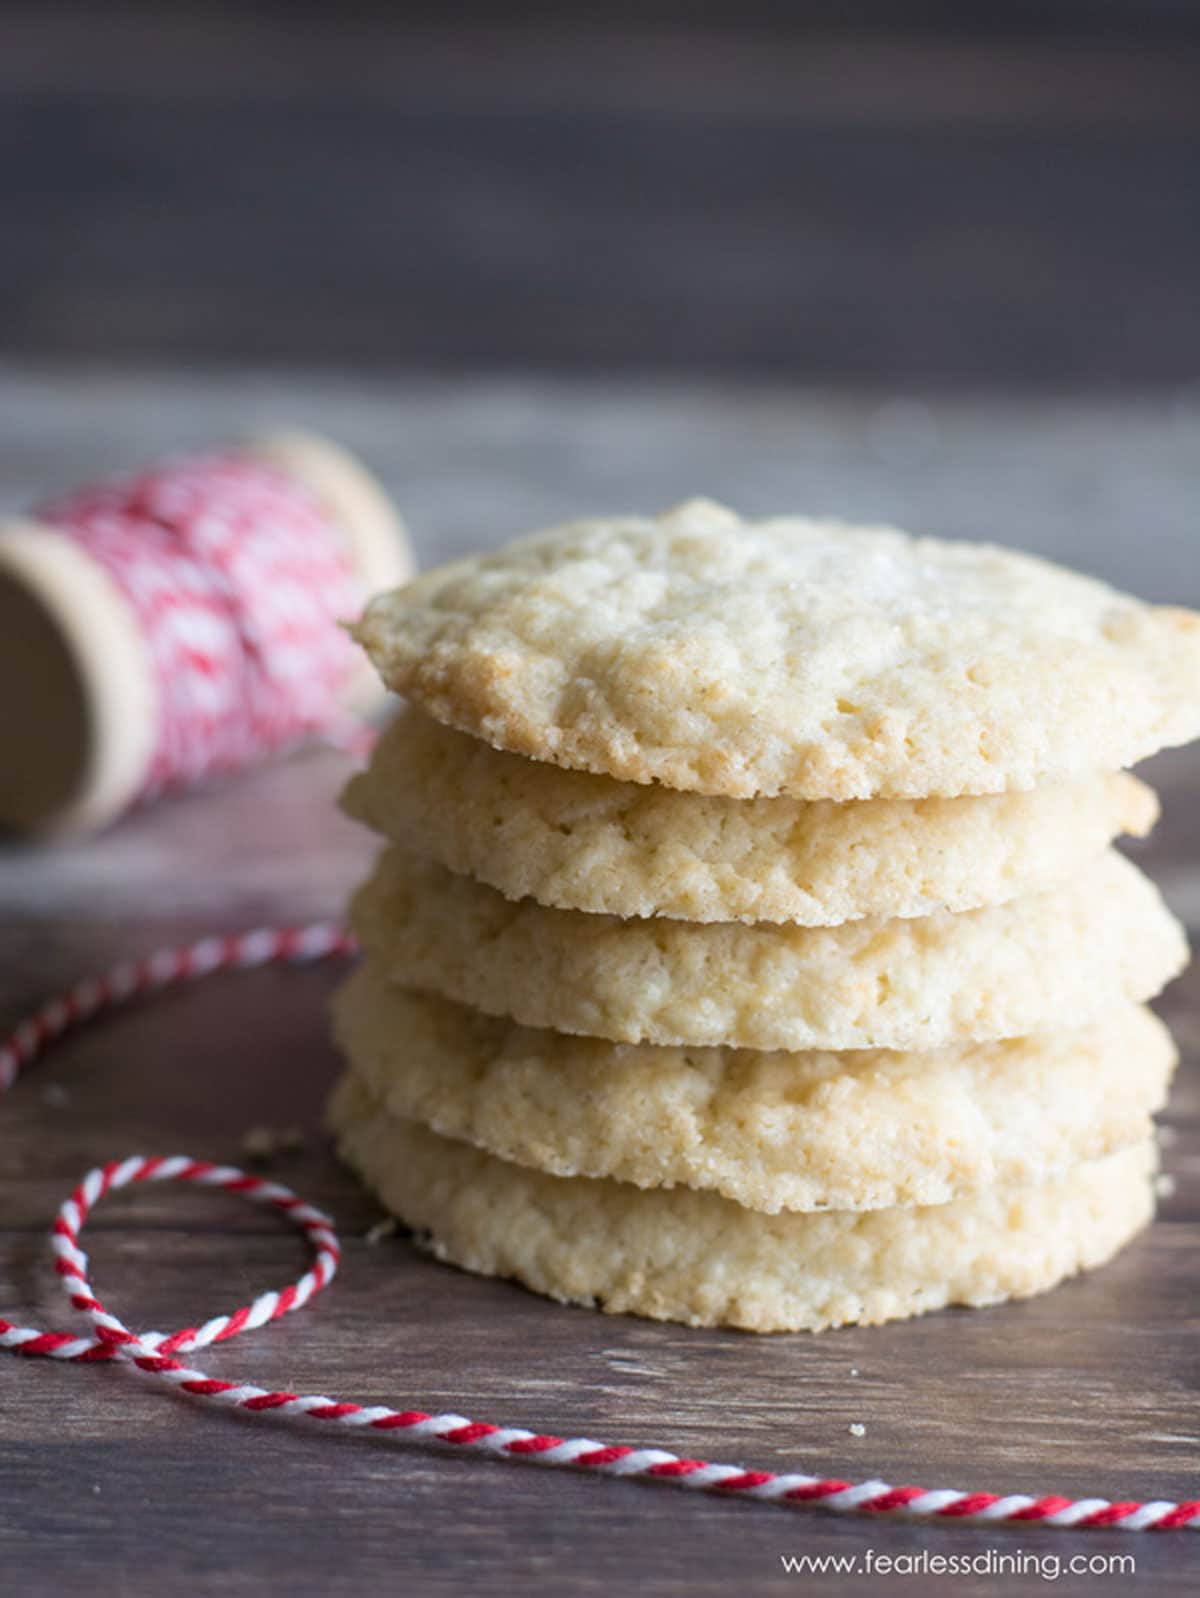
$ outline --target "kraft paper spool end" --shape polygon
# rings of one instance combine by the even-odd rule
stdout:
[[[102,827],[126,810],[142,792],[157,733],[159,690],[146,642],[129,602],[111,575],[65,532],[29,519],[0,522],[0,829],[23,833],[80,832]],[[306,486],[344,536],[365,595],[403,583],[414,574],[415,564],[405,528],[380,485],[354,457],[323,438],[287,431],[247,440],[236,451],[267,461]],[[346,710],[364,714],[383,698],[383,688],[366,668],[347,682]]]
[[[127,807],[139,790],[153,747],[159,693],[135,614],[107,572],[61,532],[33,522],[9,522],[0,526],[0,815],[0,827],[26,832],[54,826],[84,829],[103,824]]]

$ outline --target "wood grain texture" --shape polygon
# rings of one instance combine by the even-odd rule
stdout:
[[[320,1128],[321,1102],[336,1071],[323,1008],[336,973],[311,968],[223,978],[110,1019],[46,1057],[0,1106],[0,1307],[37,1323],[63,1324],[43,1233],[64,1191],[92,1162],[125,1153],[177,1151],[235,1161],[250,1127],[298,1123],[307,1143],[277,1174],[335,1213],[347,1249],[343,1275],[312,1309],[205,1358],[213,1373],[371,1401],[460,1408],[472,1416],[745,1463],[991,1489],[1183,1496],[1196,1493],[1200,1187],[1200,972],[1175,985],[1163,1005],[1188,1055],[1169,1115],[1168,1167],[1179,1183],[1153,1230],[1110,1267],[1027,1304],[944,1314],[885,1328],[767,1339],[682,1329],[551,1306],[514,1286],[476,1280],[424,1259],[402,1238],[369,1247],[363,1237],[379,1213],[331,1157]],[[1140,1591],[1193,1592],[1200,1563],[1197,1539],[870,1525],[424,1452],[376,1439],[331,1436],[200,1412],[114,1369],[65,1368],[0,1359],[0,1591],[27,1594],[455,1593],[477,1586],[534,1594],[597,1593],[619,1583],[653,1595],[795,1592],[780,1553],[945,1552],[1137,1553]],[[0,851],[0,1020],[8,1021],[65,981],[120,957],[208,930],[334,913],[372,848],[331,804],[345,762],[315,754],[132,817],[104,838],[47,852]],[[481,527],[485,467],[474,457],[475,509],[456,499],[453,462],[492,437],[492,509],[514,518],[539,497],[600,495],[588,442],[599,437],[615,472],[618,421],[591,395],[571,414],[558,390],[485,406],[478,392],[305,390],[306,416],[380,445],[402,417],[391,474],[418,473],[426,559]],[[292,1233],[234,1199],[151,1189],[106,1203],[89,1233],[98,1288],[133,1325],[170,1328],[240,1301],[303,1264]],[[280,390],[252,378],[161,389],[55,381],[0,387],[0,416],[25,406],[0,478],[15,501],[28,475],[68,481],[99,458],[155,452],[165,435],[209,437],[248,403],[278,406]],[[1200,760],[1176,753],[1147,768],[1167,804],[1159,834],[1137,853],[1194,926],[1200,925]],[[819,399],[757,397],[757,419],[768,431],[790,419],[802,452],[826,436],[838,460],[877,461],[862,491],[883,496],[891,480],[950,520],[937,488],[853,445],[859,413]],[[758,458],[716,401],[704,414],[660,397],[656,466],[634,463],[642,492],[666,498],[700,446],[683,418],[728,441],[716,469],[747,477]],[[1098,460],[1122,421],[1059,417],[1061,449]],[[1019,486],[1034,542],[1053,539],[1052,467]],[[1102,565],[1124,526],[1121,496],[1086,493]],[[999,423],[1037,459],[1053,462],[1045,415],[1023,411]],[[930,1580],[830,1578],[817,1591],[928,1593]],[[979,412],[959,437],[1000,483],[1000,448]],[[447,441],[439,472],[416,461],[417,440],[439,419]],[[999,1576],[971,1581],[972,1594],[1043,1590],[1042,1583]],[[538,473],[538,416],[568,452]],[[1174,578],[1146,552],[1143,588],[1183,584],[1187,551]],[[1058,1592],[1095,1592],[1105,1580],[1063,1576]],[[1159,490],[1170,504],[1183,479],[1163,471]],[[1137,459],[1140,421],[1125,424]]]
[[[1200,363],[1200,212],[1192,201],[1200,130],[1196,13],[1185,4],[915,5],[376,6],[238,5],[222,0],[156,6],[11,0],[0,61],[0,137],[15,156],[0,172],[4,225],[0,340],[23,353],[192,362],[239,359],[477,368],[771,372],[804,380],[1131,386],[1194,382]]]

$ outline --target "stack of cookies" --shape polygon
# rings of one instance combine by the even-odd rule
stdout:
[[[1144,605],[1095,582],[1011,551],[793,517],[752,523],[706,501],[657,517],[580,522],[435,571],[373,602],[356,632],[386,683],[409,701],[346,796],[346,808],[389,841],[351,913],[367,958],[336,1000],[336,1030],[350,1064],[331,1109],[342,1152],[389,1207],[447,1260],[567,1300],[678,1321],[767,1331],[865,1323],[1035,1293],[1112,1256],[1153,1214],[1153,1123],[1175,1063],[1170,1037],[1145,1005],[1186,962],[1185,938],[1152,884],[1110,844],[1154,824],[1155,796],[1121,768],[1200,732],[1200,615]]]

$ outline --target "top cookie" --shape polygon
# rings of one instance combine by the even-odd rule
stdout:
[[[659,517],[584,521],[522,539],[491,555],[451,563],[373,601],[354,632],[387,683],[438,719],[514,753],[623,779],[733,797],[786,794],[807,799],[903,798],[1003,792],[1125,765],[1200,733],[1200,614],[1147,604],[1035,558],[990,546],[912,538],[893,529],[790,517],[752,523],[709,501],[692,501]]]

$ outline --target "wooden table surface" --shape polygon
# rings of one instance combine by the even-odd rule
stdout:
[[[1197,1291],[1200,1286],[1200,972],[1176,984],[1163,1003],[1187,1056],[1172,1103],[1165,1160],[1177,1186],[1152,1230],[1109,1268],[1028,1303],[810,1338],[701,1332],[556,1307],[510,1285],[477,1280],[426,1260],[402,1238],[368,1244],[377,1209],[333,1159],[321,1131],[321,1104],[337,1069],[324,1018],[334,970],[311,968],[222,978],[107,1021],[46,1057],[0,1106],[0,1311],[39,1324],[63,1323],[43,1233],[62,1194],[90,1163],[133,1152],[175,1151],[235,1162],[251,1127],[298,1124],[306,1142],[274,1170],[336,1216],[346,1249],[343,1275],[311,1309],[202,1359],[213,1374],[376,1402],[393,1402],[760,1466],[986,1489],[1183,1497],[1197,1494]],[[1141,1590],[1194,1590],[1197,1539],[871,1524],[589,1479],[199,1412],[117,1369],[62,1367],[0,1359],[0,1593],[451,1593],[473,1585],[532,1594],[592,1593],[623,1582],[650,1594],[794,1591],[779,1556],[793,1554],[1136,1555]],[[800,461],[818,461],[817,498],[842,485],[940,531],[968,503],[981,506],[973,532],[995,519],[1006,450],[1026,451],[1012,488],[1033,543],[1059,548],[1078,532],[1059,497],[1071,461],[1095,460],[1092,476],[1075,475],[1076,502],[1092,507],[1093,567],[1120,569],[1130,479],[1159,461],[1158,493],[1143,518],[1141,588],[1183,594],[1190,553],[1181,526],[1191,457],[1173,459],[1149,412],[899,412],[936,444],[924,480],[905,454],[868,445],[880,402],[758,396],[753,430],[736,398],[576,396],[525,388],[294,386],[304,418],[376,447],[395,428],[397,488],[411,465],[425,556],[472,542],[532,507],[672,498],[708,442],[726,482],[749,483],[773,439],[789,438]],[[345,760],[315,753],[130,818],[104,838],[52,851],[0,851],[0,1021],[97,966],[202,932],[334,913],[372,848],[333,808]],[[168,1189],[107,1202],[90,1233],[97,1286],[134,1326],[172,1328],[239,1302],[302,1267],[303,1251],[289,1230],[236,1201]],[[40,482],[223,430],[280,405],[286,389],[271,380],[212,380],[195,388],[20,373],[0,382],[9,503]],[[1200,761],[1172,753],[1149,768],[1168,805],[1158,836],[1138,853],[1194,927],[1200,920]],[[631,450],[634,492],[615,493],[616,441],[629,417],[655,407],[663,418],[656,463]],[[928,1592],[929,1579],[828,1576],[830,1592]],[[973,1577],[972,1593],[1041,1590],[1033,1575]],[[974,468],[974,495],[942,456],[949,427]],[[421,463],[411,432],[440,420],[442,457]],[[1063,1575],[1058,1591],[1104,1590],[1104,1578]],[[765,489],[803,502],[780,463]],[[538,466],[539,417],[556,452]],[[494,520],[481,532],[489,469]]]

